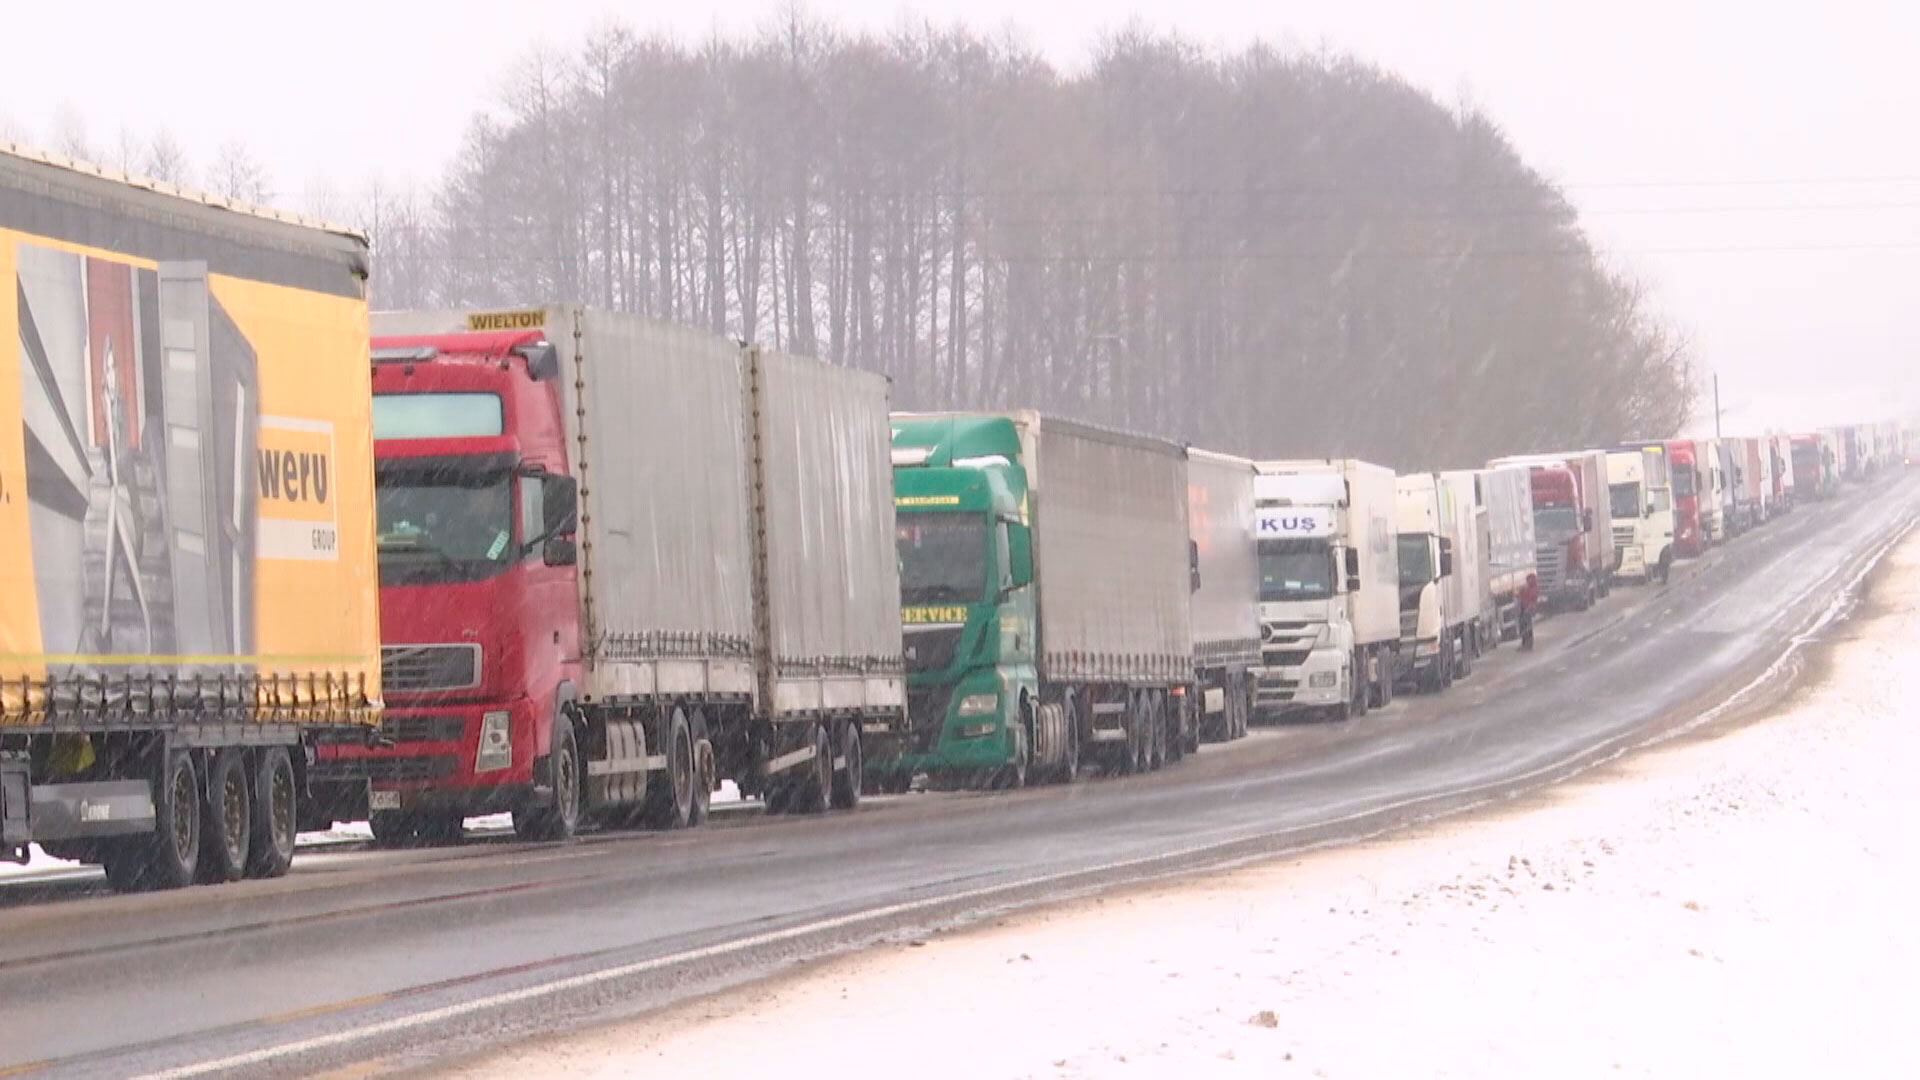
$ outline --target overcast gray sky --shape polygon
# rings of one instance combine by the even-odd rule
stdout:
[[[1471,100],[1504,126],[1526,159],[1567,188],[1600,246],[1654,288],[1659,307],[1694,337],[1701,361],[1720,373],[1729,431],[1920,413],[1920,323],[1912,311],[1920,274],[1920,4],[1843,2],[1792,6],[1736,0],[1558,4],[1541,0],[1453,3],[1437,0],[1235,3],[1218,0],[920,0],[814,0],[806,10],[844,25],[885,30],[913,17],[1012,28],[1063,66],[1079,66],[1092,39],[1130,17],[1229,49],[1256,40],[1355,53],[1396,71],[1447,101]],[[97,0],[84,4],[9,4],[7,30],[16,46],[0,76],[0,124],[45,144],[66,115],[82,117],[95,145],[111,145],[122,131],[169,130],[203,163],[228,139],[245,140],[266,163],[279,190],[296,193],[323,177],[347,187],[373,171],[391,180],[430,181],[453,152],[472,113],[489,105],[507,68],[536,41],[566,50],[607,17],[696,40],[714,31],[752,33],[777,6],[770,0],[662,3],[645,0],[243,2],[212,0],[174,4]]]

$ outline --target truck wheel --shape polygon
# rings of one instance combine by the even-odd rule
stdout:
[[[290,756],[286,747],[266,747],[259,752],[253,776],[252,816],[247,876],[254,878],[277,878],[286,874],[290,867],[297,837],[298,793]]]
[[[1147,737],[1147,719],[1143,701],[1136,695],[1131,697],[1125,723],[1125,734],[1119,772],[1123,775],[1132,775],[1144,772],[1148,760]]]
[[[1065,735],[1065,744],[1061,762],[1056,768],[1054,775],[1056,781],[1065,785],[1075,784],[1080,779],[1081,751],[1081,735],[1075,695],[1070,690],[1064,695],[1061,703],[1064,715],[1063,724]]]
[[[1371,700],[1370,680],[1366,677],[1367,667],[1364,655],[1356,652],[1352,658],[1349,680],[1350,702],[1350,715],[1361,718],[1367,714]]]
[[[1437,682],[1439,692],[1450,688],[1454,682],[1457,663],[1454,638],[1446,637],[1442,653],[1436,660]]]
[[[1471,676],[1473,668],[1474,656],[1474,650],[1470,641],[1462,641],[1457,648],[1458,665],[1457,678],[1464,679]]]
[[[155,793],[156,830],[153,834],[116,843],[103,852],[108,880],[119,891],[180,888],[192,883],[197,868],[201,838],[202,811],[192,757],[184,751],[167,752]]]
[[[692,715],[690,725],[695,754],[695,781],[689,824],[694,827],[703,824],[710,817],[711,798],[716,783],[717,765],[706,717],[703,711],[696,709]]]
[[[1029,735],[1030,727],[1024,722],[1014,730],[1015,748],[1012,761],[999,770],[994,787],[1006,790],[1016,790],[1024,788],[1028,783],[1032,752],[1032,741]]]
[[[1378,707],[1383,709],[1391,705],[1395,698],[1395,686],[1394,661],[1391,655],[1383,656],[1376,654],[1380,670],[1378,685]]]
[[[196,879],[208,883],[237,881],[245,874],[249,857],[252,817],[248,772],[244,751],[238,748],[223,748],[214,754],[208,769],[204,790],[202,835]]]
[[[836,809],[847,810],[856,809],[859,803],[864,782],[864,764],[860,725],[857,720],[844,721],[841,742],[841,756],[845,760],[844,768],[833,772],[831,806]]]
[[[577,830],[581,811],[581,770],[576,737],[570,717],[563,713],[555,718],[550,755],[548,759],[548,779],[552,794],[552,805],[540,807],[516,807],[513,812],[514,831],[522,840],[557,841],[571,838]]]
[[[662,783],[649,785],[643,805],[642,820],[649,827],[657,829],[675,829],[687,827],[691,819],[696,766],[690,726],[683,710],[675,708],[669,717],[662,744],[665,750],[666,762]]]
[[[826,725],[814,724],[813,729],[814,758],[808,764],[806,776],[798,781],[791,808],[795,813],[822,814],[829,808],[833,772],[832,747]]]
[[[1148,696],[1148,771],[1158,771],[1165,765],[1168,755],[1167,745],[1169,740],[1168,715],[1164,698],[1156,692]]]

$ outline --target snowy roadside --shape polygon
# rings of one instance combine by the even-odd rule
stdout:
[[[778,1060],[805,1072],[964,1077],[1166,1075],[1436,1076],[1535,1075],[1911,1075],[1910,1002],[1920,1000],[1920,939],[1908,883],[1920,881],[1920,812],[1910,781],[1920,750],[1920,667],[1907,653],[1920,638],[1920,537],[1891,552],[1868,602],[1822,654],[1824,677],[1768,718],[1723,737],[1668,745],[1494,815],[1441,824],[1404,837],[1018,915],[994,926],[881,949],[804,969],[789,977],[600,1029],[516,1046],[458,1070],[465,1076],[628,1076],[666,1066],[703,1075],[745,1075]]]

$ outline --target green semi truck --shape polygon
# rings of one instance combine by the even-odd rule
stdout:
[[[1195,669],[1189,604],[1197,573],[1188,528],[1186,450],[1176,444],[1027,412],[999,414],[895,414],[892,446],[909,721],[903,752],[867,763],[873,787],[900,792],[923,771],[934,786],[1022,786],[1032,778],[1071,783],[1087,763],[1118,774],[1149,770],[1182,755],[1195,723],[1191,705]]]

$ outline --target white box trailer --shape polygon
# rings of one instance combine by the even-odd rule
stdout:
[[[1493,648],[1498,640],[1496,611],[1491,591],[1490,524],[1481,496],[1478,470],[1452,470],[1438,474],[1450,497],[1455,521],[1456,546],[1451,591],[1457,607],[1451,614],[1470,656],[1476,657]]]
[[[1255,466],[1252,460],[1190,448],[1187,460],[1188,523],[1194,548],[1198,579],[1191,598],[1191,619],[1196,671],[1198,734],[1207,738],[1232,739],[1245,734],[1252,716],[1252,672],[1260,661],[1259,566],[1253,527]]]
[[[1355,459],[1306,459],[1257,463],[1255,532],[1260,562],[1261,665],[1256,673],[1256,705],[1263,714],[1275,715],[1297,710],[1324,710],[1341,717],[1390,703],[1400,665],[1399,568],[1395,525],[1396,497],[1392,470]]]
[[[1529,466],[1502,466],[1479,470],[1482,500],[1486,509],[1489,539],[1489,589],[1495,603],[1500,634],[1503,640],[1516,640],[1521,634],[1521,605],[1529,578],[1537,576],[1537,557]]]
[[[1468,575],[1461,566],[1461,517],[1455,501],[1455,488],[1434,472],[1396,476],[1396,521],[1400,576],[1401,679],[1429,692],[1444,689],[1470,671],[1471,655],[1466,630],[1471,621],[1471,606],[1463,586]]]
[[[1573,473],[1583,511],[1582,532],[1589,576],[1597,583],[1596,592],[1601,597],[1610,592],[1612,578],[1617,567],[1605,450],[1582,450],[1521,455],[1501,458],[1489,463],[1494,467],[1518,465],[1531,466],[1536,464],[1563,465]]]

